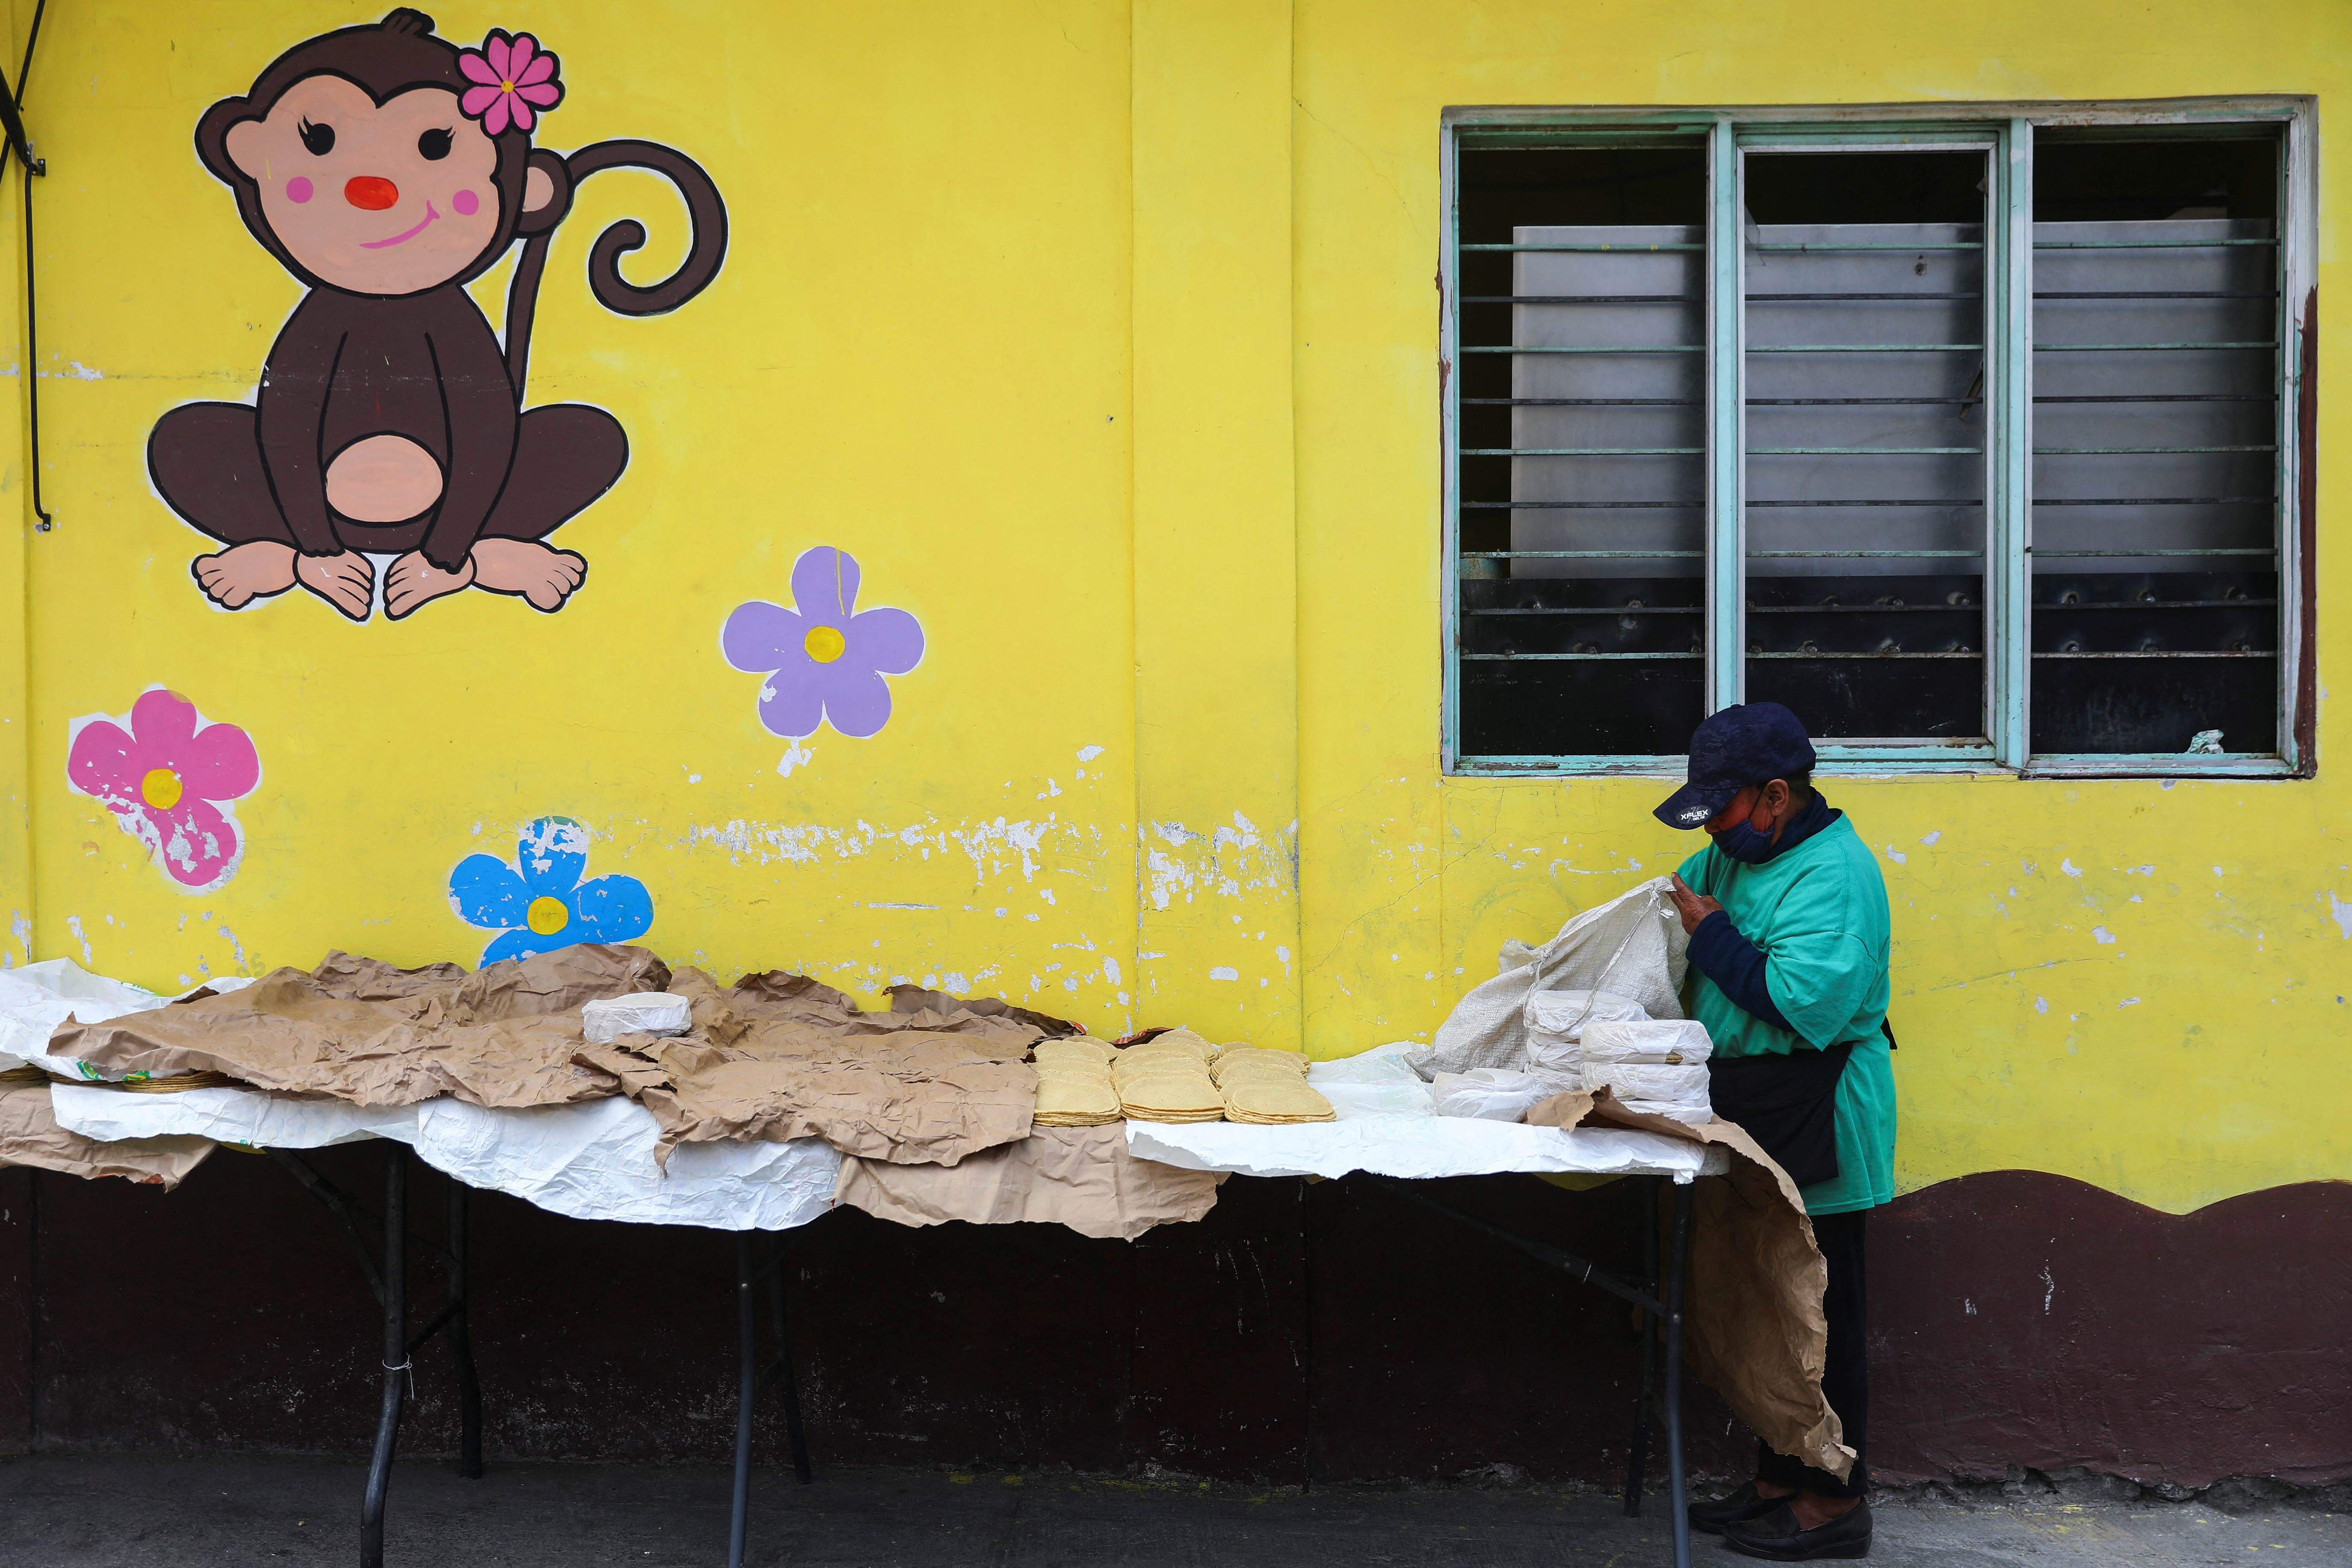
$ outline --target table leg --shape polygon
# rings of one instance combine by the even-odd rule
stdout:
[[[379,1424],[363,1499],[360,1557],[362,1568],[382,1568],[383,1558],[383,1516],[402,1407],[403,1378],[408,1374],[405,1311],[405,1188],[407,1149],[401,1142],[385,1140],[387,1152],[383,1226],[382,1301],[383,1316],[383,1382]]]
[[[1683,1340],[1685,1296],[1695,1194],[1694,1184],[1685,1182],[1674,1186],[1673,1228],[1666,1291],[1665,1395],[1675,1568],[1690,1568],[1690,1531],[1685,1452]]]
[[[1646,1310],[1637,1310],[1640,1339],[1637,1394],[1623,1500],[1625,1517],[1640,1517],[1655,1394],[1657,1317]],[[1653,1298],[1659,1297],[1659,1188],[1664,1177],[1641,1177],[1642,1198],[1636,1213],[1642,1234],[1642,1289]]]
[[[789,1442],[797,1481],[807,1485],[813,1481],[813,1470],[805,1438],[790,1337],[785,1291],[789,1271],[785,1262],[791,1241],[780,1238],[774,1249],[771,1284],[772,1329],[776,1372],[781,1382]]]
[[[758,1389],[755,1299],[757,1268],[752,1232],[738,1232],[736,1239],[740,1382],[728,1568],[742,1568],[746,1545],[754,1406]]]
[[[470,1344],[467,1253],[468,1201],[467,1185],[454,1178],[450,1179],[448,1209],[449,1299],[455,1310],[447,1327],[458,1377],[461,1426],[458,1473],[464,1479],[481,1479],[483,1472],[481,1451],[481,1405],[478,1376]]]

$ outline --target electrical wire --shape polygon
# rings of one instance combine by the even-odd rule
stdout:
[[[37,531],[47,532],[54,527],[54,516],[43,506],[39,436],[38,384],[32,176],[46,174],[46,160],[33,158],[29,139],[24,134],[22,110],[30,67],[46,8],[46,0],[38,0],[10,105],[10,123],[14,150],[24,168],[25,304],[26,312],[24,364],[27,409],[28,467]]]

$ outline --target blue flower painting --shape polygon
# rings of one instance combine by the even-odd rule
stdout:
[[[645,934],[653,921],[651,896],[641,880],[621,874],[583,879],[590,837],[586,826],[573,819],[551,816],[532,822],[522,833],[515,867],[487,854],[473,854],[457,864],[450,878],[449,895],[454,910],[471,925],[502,931],[481,953],[482,964],[527,956],[581,942],[623,943]]]

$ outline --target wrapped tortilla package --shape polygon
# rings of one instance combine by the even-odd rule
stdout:
[[[1608,1088],[1621,1101],[1659,1103],[1708,1113],[1709,1074],[1706,1065],[1678,1066],[1638,1064],[1591,1064],[1587,1068],[1596,1086]]]
[[[1580,1045],[1587,1068],[1602,1063],[1675,1065],[1705,1064],[1712,1055],[1712,1044],[1704,1024],[1695,1020],[1658,1020],[1633,1022],[1596,1022],[1585,1027]]]
[[[1436,1113],[1441,1116],[1468,1117],[1506,1121],[1519,1121],[1529,1110],[1557,1093],[1538,1075],[1502,1068],[1478,1068],[1464,1074],[1438,1073],[1433,1085]]]
[[[1525,1023],[1531,1045],[1537,1041],[1574,1042],[1580,1039],[1582,1030],[1593,1023],[1649,1021],[1651,1015],[1637,1000],[1604,990],[1566,989],[1531,992],[1525,1005]]]
[[[582,1008],[583,1037],[592,1043],[611,1044],[625,1034],[638,1033],[658,1036],[674,1036],[685,1033],[691,1025],[691,999],[667,992],[656,991],[588,1001]]]

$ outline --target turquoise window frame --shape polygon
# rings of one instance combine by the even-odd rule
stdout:
[[[1705,136],[1707,163],[1706,710],[1743,700],[1746,673],[1744,612],[1744,255],[1740,185],[1747,150],[1983,148],[1987,153],[1987,735],[1953,744],[1820,745],[1824,773],[2000,773],[2032,777],[2291,777],[2314,772],[2304,665],[2311,658],[2305,562],[2311,525],[2302,414],[2315,210],[2315,106],[2308,97],[2272,96],[2139,102],[1574,110],[1504,107],[1447,109],[1442,120],[1441,374],[1443,420],[1442,767],[1448,775],[1679,774],[1681,755],[1463,755],[1458,749],[1460,567],[1459,312],[1458,155],[1465,148],[1639,145]],[[2277,135],[2281,145],[2278,256],[2282,326],[2277,411],[2278,723],[2274,751],[2212,754],[2046,754],[2030,751],[2032,420],[2032,158],[2036,126],[2115,127],[2121,135],[2205,137],[2236,124]]]

